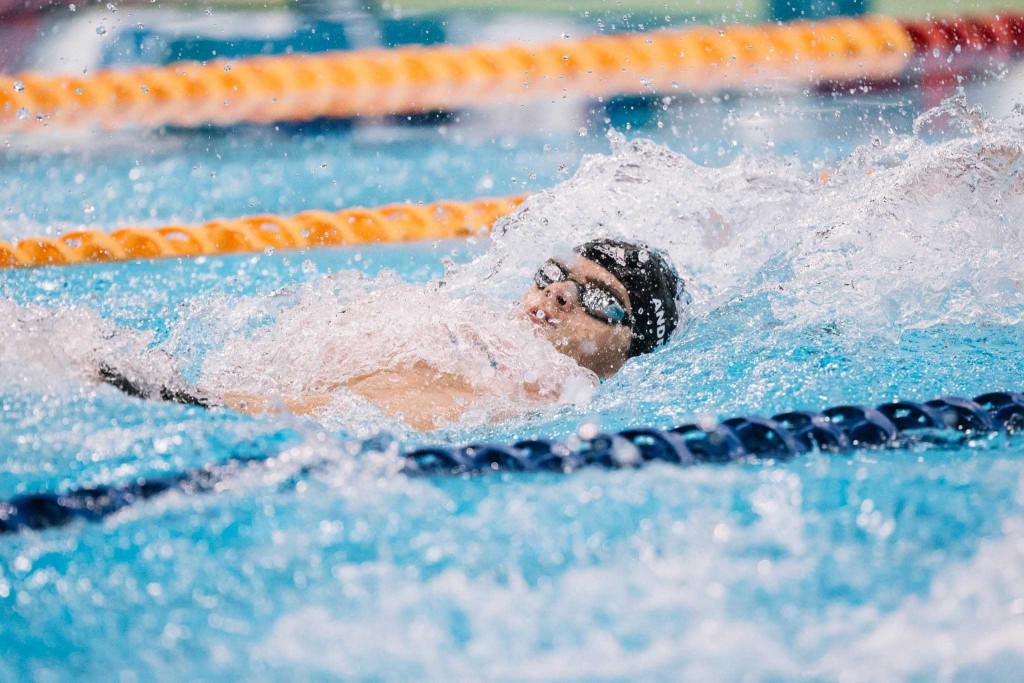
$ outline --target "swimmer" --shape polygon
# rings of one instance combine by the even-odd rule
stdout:
[[[678,273],[662,254],[643,244],[602,238],[577,247],[569,258],[544,260],[535,274],[533,285],[519,301],[518,314],[533,325],[534,333],[595,377],[603,380],[612,377],[630,358],[651,352],[666,343],[678,326],[684,292]],[[331,389],[344,388],[378,407],[384,413],[402,420],[417,430],[432,429],[459,418],[481,394],[480,388],[456,373],[440,370],[423,361],[382,367],[329,385]],[[335,399],[330,391],[304,394],[291,398],[222,391],[218,396],[182,384],[153,386],[108,364],[100,364],[97,378],[133,396],[209,407],[223,406],[246,413],[279,412],[316,415]],[[525,392],[534,404],[552,404],[559,396],[525,383]]]

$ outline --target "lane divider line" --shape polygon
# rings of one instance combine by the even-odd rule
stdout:
[[[841,405],[818,412],[792,411],[766,418],[753,416],[730,418],[711,425],[685,424],[671,429],[631,428],[615,433],[563,440],[534,439],[511,444],[473,444],[462,447],[438,446],[404,449],[383,436],[363,442],[362,452],[397,449],[404,473],[411,476],[470,476],[500,471],[566,473],[589,467],[616,469],[635,468],[654,462],[685,466],[750,461],[781,461],[812,452],[843,454],[862,448],[909,448],[932,441],[947,446],[955,444],[951,434],[966,442],[988,438],[1001,432],[1012,435],[1024,431],[1024,394],[996,391],[969,399],[947,396],[924,402],[900,401],[877,406]],[[26,494],[0,502],[0,534],[57,528],[80,522],[97,522],[133,505],[173,491],[186,495],[216,492],[221,483],[250,467],[280,464],[282,454],[255,451],[170,475],[136,479],[124,484],[77,488],[66,492]],[[328,459],[303,464],[292,478],[330,466]]]
[[[742,89],[780,81],[809,82],[889,79],[901,75],[915,52],[915,42],[900,21],[880,15],[775,24],[700,26],[668,30],[588,36],[579,39],[537,44],[500,44],[444,45],[270,56],[102,70],[83,76],[25,73],[0,78],[0,131],[37,131],[66,127],[109,129],[262,123],[414,113],[503,104],[572,93],[592,97],[617,94],[708,92],[725,88]],[[986,33],[986,39],[1002,45],[1018,24],[1008,24],[1005,30]],[[969,40],[956,32],[950,40]]]
[[[265,214],[233,219],[217,219],[198,226],[174,225],[156,228],[126,227],[109,232],[97,229],[79,229],[54,237],[28,237],[14,244],[0,240],[0,268],[34,267],[159,258],[187,257],[264,251],[268,249],[297,249],[411,241],[415,240],[464,238],[487,233],[495,221],[511,212],[524,200],[525,195],[503,198],[484,198],[468,201],[440,201],[425,205],[395,204],[372,208],[351,208],[336,212],[306,211],[290,217]]]

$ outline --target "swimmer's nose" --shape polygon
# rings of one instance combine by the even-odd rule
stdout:
[[[563,281],[550,284],[545,290],[547,297],[555,302],[558,308],[562,310],[567,310],[576,305],[577,298],[576,284],[570,281]]]

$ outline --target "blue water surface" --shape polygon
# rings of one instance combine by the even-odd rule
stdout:
[[[284,453],[285,466],[242,475],[209,495],[169,494],[98,523],[0,538],[0,680],[407,680],[411,678],[605,680],[1009,680],[1021,669],[1024,641],[1006,637],[1024,629],[1024,441],[1000,435],[965,444],[686,469],[657,464],[636,470],[419,479],[394,474],[394,456],[357,449],[346,433],[305,417],[245,415],[136,400],[88,383],[41,393],[6,383],[0,389],[0,497],[129,481],[256,453]],[[436,127],[371,126],[160,133],[49,152],[16,147],[0,154],[2,237],[14,238],[78,225],[159,224],[245,214],[521,193],[550,186],[569,176],[585,152],[606,152],[604,107],[570,125],[509,133],[468,113]],[[670,426],[701,415],[770,414],[786,410],[1021,388],[1024,359],[1019,325],[945,324],[893,336],[818,324],[772,333],[777,324],[768,299],[755,294],[696,321],[667,348],[603,384],[589,407],[569,407],[485,427],[455,427],[419,439],[458,442],[568,436],[585,424]],[[349,268],[373,275],[390,268],[416,283],[441,275],[443,257],[464,263],[488,248],[487,239],[15,271],[0,274],[5,298],[61,310],[83,305],[121,327],[151,331],[159,344],[194,299],[253,295]],[[629,137],[646,136],[708,164],[724,164],[743,150],[826,167],[871,140],[908,132],[923,97],[913,90],[858,97],[810,93],[677,103],[616,125]],[[288,460],[328,459],[335,465],[304,474]]]

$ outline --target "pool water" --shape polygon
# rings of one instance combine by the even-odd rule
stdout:
[[[674,425],[702,416],[752,414],[1023,387],[1024,265],[1018,254],[1024,215],[1024,120],[974,111],[996,85],[967,85],[965,97],[923,117],[923,94],[915,90],[858,96],[784,92],[666,104],[608,129],[605,109],[523,125],[467,113],[434,127],[324,126],[310,130],[260,128],[71,140],[59,151],[16,139],[0,158],[0,237],[58,233],[75,225],[162,224],[244,214],[537,192],[491,239],[4,272],[0,343],[0,497],[132,480],[253,453],[281,453],[279,466],[240,474],[209,495],[169,494],[94,524],[0,537],[0,680],[238,680],[556,679],[561,680],[1008,680],[1024,662],[1024,440],[1000,435],[955,445],[707,467],[416,479],[396,473],[396,457],[360,442],[380,430],[407,444],[566,436],[582,429]],[[500,420],[469,419],[423,435],[379,414],[340,411],[320,420],[277,415],[255,416],[139,401],[87,381],[85,368],[94,357],[142,358],[153,348],[175,354],[189,379],[201,379],[214,355],[233,354],[241,375],[282,372],[331,343],[359,344],[322,321],[367,292],[435,292],[456,325],[461,302],[493,306],[495,315],[473,320],[482,335],[502,333],[502,319],[543,255],[601,234],[633,235],[664,247],[687,275],[693,297],[689,323],[665,350],[629,363],[616,377],[555,407]],[[382,330],[426,329],[437,320],[400,300],[371,314]],[[274,365],[258,354],[260,339],[289,315],[309,323]],[[332,466],[306,473],[301,464],[322,458]]]

